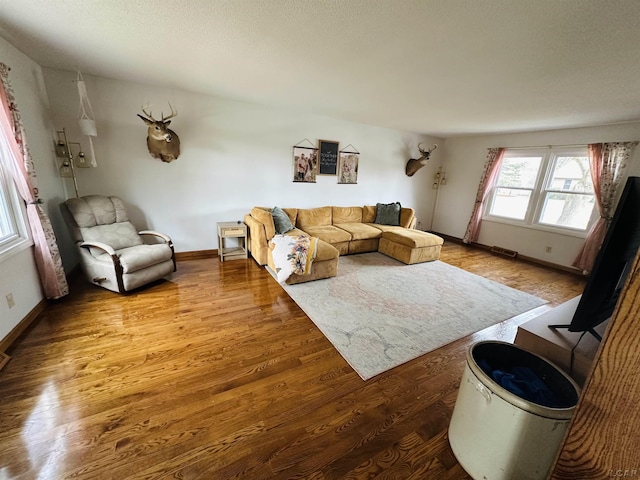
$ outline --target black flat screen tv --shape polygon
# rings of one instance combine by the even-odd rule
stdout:
[[[640,177],[629,177],[619,201],[601,247],[596,257],[593,267],[570,325],[556,326],[554,328],[567,328],[572,332],[589,332],[601,341],[601,336],[593,329],[612,316],[622,289],[629,274],[640,245]]]

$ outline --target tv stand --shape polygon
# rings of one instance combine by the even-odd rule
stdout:
[[[579,303],[581,296],[578,296],[524,323],[518,327],[514,343],[524,349],[548,359],[569,374],[579,385],[583,385],[590,370],[593,359],[600,345],[597,336],[591,335],[586,336],[581,332],[570,332],[562,326],[569,325]],[[608,322],[604,322],[593,329],[601,338]]]
[[[590,333],[592,335],[600,342],[602,341],[602,336],[597,332],[593,329],[592,329],[587,330],[582,332],[586,332]],[[548,325],[548,328],[553,329],[569,329],[571,325],[569,324],[564,324],[562,325]]]

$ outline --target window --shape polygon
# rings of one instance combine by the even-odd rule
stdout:
[[[490,196],[490,204],[485,218],[534,228],[543,228],[575,233],[586,232],[593,219],[595,202],[586,147],[567,149],[559,149],[506,150],[501,167]]]
[[[19,196],[17,190],[8,170],[9,166],[10,152],[3,135],[0,134],[0,260],[11,252],[11,254],[25,248],[31,244],[26,225],[23,205],[24,203]]]

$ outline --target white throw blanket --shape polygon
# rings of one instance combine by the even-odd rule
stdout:
[[[278,282],[282,283],[288,279],[290,275],[294,273],[302,275],[308,275],[311,269],[312,263],[316,255],[318,239],[316,237],[285,235],[276,235],[269,241],[269,248],[271,249]]]

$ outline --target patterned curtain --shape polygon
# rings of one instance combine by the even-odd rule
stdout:
[[[471,243],[477,241],[479,234],[484,204],[490,192],[492,186],[498,174],[505,150],[504,148],[490,148],[488,151],[483,173],[481,178],[476,197],[474,208],[463,239],[463,243]]]
[[[580,251],[572,265],[580,269],[586,274],[590,272],[609,225],[615,212],[614,202],[619,193],[622,175],[622,171],[625,167],[634,147],[639,142],[621,142],[619,143],[607,143],[589,144],[588,149],[591,175],[594,188],[595,198],[600,217],[592,226]]]
[[[27,144],[20,114],[16,105],[14,94],[8,78],[10,68],[0,62],[0,124],[1,134],[6,140],[12,153],[12,159],[15,163],[13,170],[14,181],[21,196],[27,205],[27,216],[34,243],[34,255],[44,293],[47,299],[56,299],[68,294],[69,290],[54,232],[48,217],[40,206],[34,165]]]

